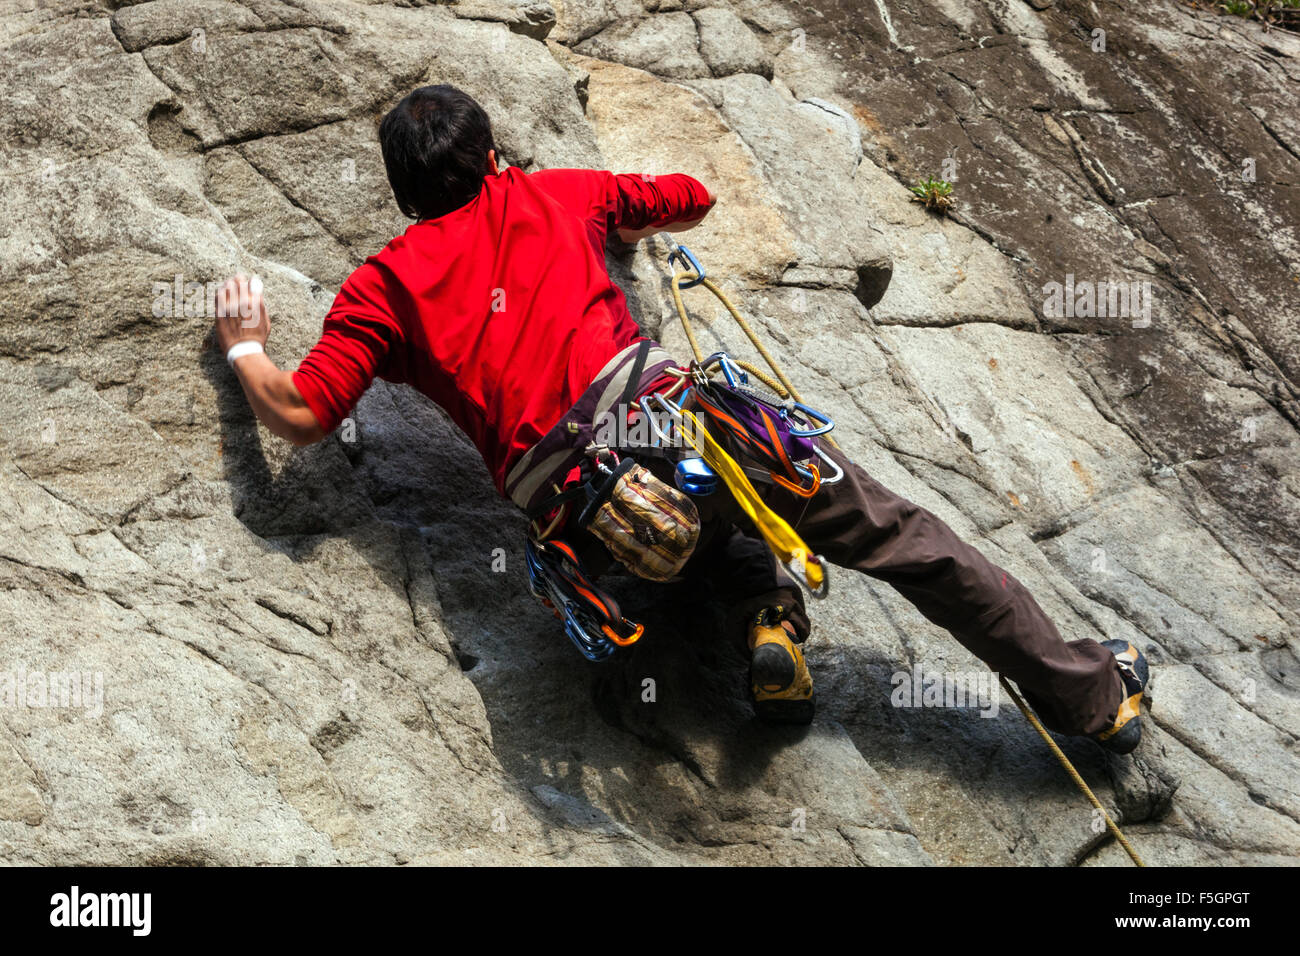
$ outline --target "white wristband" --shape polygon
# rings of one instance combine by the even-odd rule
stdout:
[[[229,349],[226,356],[227,361],[233,368],[234,362],[239,358],[251,354],[264,352],[263,345],[259,342],[250,340],[238,342]]]

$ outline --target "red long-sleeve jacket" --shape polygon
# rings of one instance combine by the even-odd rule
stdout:
[[[605,237],[610,228],[640,229],[700,218],[710,207],[707,190],[693,178],[681,174],[647,177],[577,169],[552,169],[529,174],[512,167],[486,179],[476,199],[442,217],[415,223],[350,275],[325,318],[323,335],[293,375],[294,383],[323,429],[331,432],[350,411],[374,377],[409,384],[441,406],[479,449],[499,492],[511,467],[570,407],[614,355],[641,337],[623,294],[608,275],[604,257]]]

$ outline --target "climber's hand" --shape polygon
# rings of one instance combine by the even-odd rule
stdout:
[[[254,413],[271,432],[298,445],[310,444],[323,438],[325,433],[294,383],[292,373],[278,368],[265,352],[256,351],[234,358],[233,366]],[[219,291],[216,304],[216,334],[223,353],[239,342],[256,342],[264,345],[269,335],[269,318],[262,296],[260,279],[237,275],[227,280]]]
[[[236,342],[251,341],[265,344],[269,334],[269,318],[262,295],[261,282],[257,277],[249,278],[241,274],[228,278],[219,291],[216,302],[216,332],[218,344],[222,352],[227,352]]]

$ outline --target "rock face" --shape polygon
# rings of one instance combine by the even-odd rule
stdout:
[[[611,582],[649,636],[619,663],[588,666],[526,591],[520,516],[496,497],[469,443],[419,394],[378,382],[336,436],[296,451],[260,429],[209,336],[214,283],[238,269],[263,276],[273,319],[271,356],[291,367],[311,344],[337,285],[404,225],[388,191],[374,136],[377,117],[410,87],[453,82],[483,102],[511,165],[692,173],[716,190],[719,207],[688,242],[775,346],[811,400],[838,419],[841,444],[882,482],[937,513],[1031,588],[1068,637],[1125,637],[1145,648],[1155,666],[1143,745],[1133,758],[1108,758],[1089,741],[1061,742],[1150,863],[1293,863],[1300,851],[1300,662],[1296,658],[1300,541],[1300,37],[1175,2],[911,2],[631,0],[398,4],[311,0],[4,0],[0,29],[0,247],[0,859],[10,863],[612,863],[1125,864],[1123,856],[1010,701],[990,720],[974,708],[894,708],[894,674],[913,668],[979,676],[982,666],[887,587],[842,572],[815,613],[809,653],[823,707],[811,729],[772,731],[748,717],[740,655],[716,637],[711,617],[674,590]],[[660,244],[610,245],[610,264],[643,325],[684,356]],[[703,341],[745,354],[737,331],[704,292],[687,293]],[[930,174],[956,183],[954,216],[939,219],[911,201],[907,186]],[[1087,309],[1087,284],[1124,282],[1128,302]]]

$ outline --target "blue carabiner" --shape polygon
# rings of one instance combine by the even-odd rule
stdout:
[[[717,353],[719,364],[729,387],[733,388],[748,384],[748,375],[736,367],[732,359],[725,353]]]
[[[796,428],[790,415],[788,407],[783,407],[780,413],[782,418],[786,421],[790,434],[797,437],[814,437],[828,433],[835,427],[835,423],[827,416],[801,403],[791,401],[789,406],[800,411],[805,417],[821,424],[815,427],[804,429]]]
[[[706,272],[694,254],[684,245],[677,244],[671,237],[669,241],[671,248],[667,262],[671,266],[675,259],[681,262],[683,269],[688,269],[696,273],[696,278],[679,283],[679,288],[690,288],[700,284],[706,276]]]
[[[598,637],[591,635],[573,612],[570,606],[566,604],[564,610],[564,631],[581,655],[593,663],[601,663],[613,655],[617,649],[613,643],[602,635]]]

